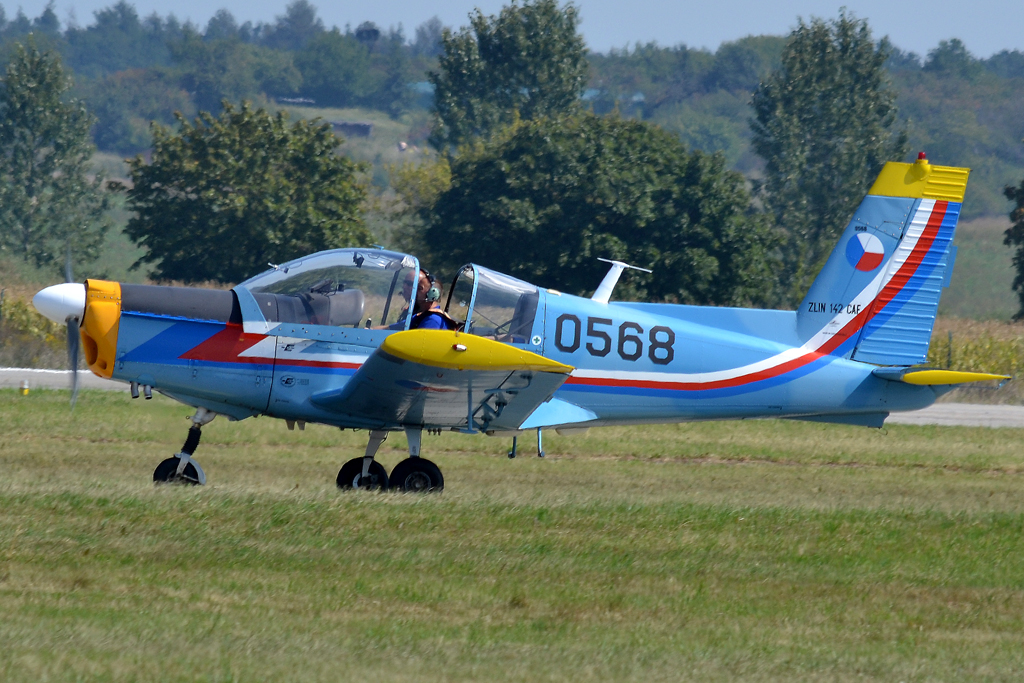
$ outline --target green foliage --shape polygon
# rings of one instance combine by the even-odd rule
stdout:
[[[529,280],[582,295],[593,290],[606,270],[596,257],[615,259],[654,269],[653,276],[632,276],[633,295],[649,299],[710,304],[740,304],[760,301],[772,278],[768,256],[775,239],[763,220],[751,212],[742,176],[725,170],[722,156],[687,151],[674,136],[646,123],[584,113],[566,117],[522,122],[451,160],[451,186],[434,202],[426,240],[437,263],[451,270],[470,260]]]
[[[190,93],[179,86],[175,77],[165,69],[132,69],[114,73],[100,80],[93,81],[79,91],[98,120],[92,132],[97,147],[126,154],[138,153],[151,147],[150,122],[155,121],[167,125],[174,123],[173,113],[177,111],[189,116],[194,114],[195,110]]]
[[[734,168],[738,166],[745,150],[749,147],[749,130],[747,123],[749,95],[725,91],[719,91],[712,94],[693,97],[678,103],[668,104],[657,108],[651,116],[650,121],[676,134],[687,147],[710,153],[721,152],[725,157],[728,165]]]
[[[1024,319],[1024,180],[1022,180],[1019,187],[1007,186],[1004,191],[1007,198],[1016,204],[1010,214],[1010,219],[1013,224],[1005,232],[1004,244],[1014,248],[1013,262],[1016,273],[1013,283],[1013,288],[1017,293],[1020,300],[1020,309],[1014,319]]]
[[[941,40],[938,46],[929,52],[928,59],[923,67],[923,71],[949,74],[970,80],[982,74],[982,64],[970,54],[960,39],[954,38],[949,40]]]
[[[777,36],[750,36],[722,44],[714,54],[685,46],[661,47],[653,43],[637,44],[634,49],[612,50],[607,54],[589,54],[592,73],[591,86],[599,91],[593,96],[595,112],[605,113],[614,109],[624,112],[635,112],[644,118],[665,117],[662,108],[684,105],[692,98],[699,98],[721,92],[740,93],[746,100],[762,78],[779,66],[785,39]],[[746,127],[745,114],[736,121]]]
[[[95,150],[89,138],[89,130],[94,120],[79,101],[65,97],[71,85],[56,54],[38,50],[30,39],[26,47],[17,46],[13,60],[8,64],[0,93],[0,246],[40,266],[48,264],[60,269],[70,252],[77,262],[94,259],[108,226],[102,217],[109,204],[101,189],[102,177],[87,177],[89,160]]]
[[[322,249],[365,244],[371,240],[358,211],[366,192],[355,176],[360,167],[334,152],[338,142],[327,125],[317,120],[288,123],[286,113],[273,115],[244,103],[239,109],[225,102],[219,119],[203,111],[192,123],[179,116],[179,133],[155,124],[153,130],[154,143],[151,164],[139,155],[130,162],[131,187],[126,189],[129,208],[137,214],[129,222],[125,233],[149,251],[139,262],[156,264],[155,277],[168,280],[237,282],[264,269],[268,262],[278,263]]]
[[[910,120],[910,140],[916,149],[927,151],[929,158],[940,164],[973,168],[962,217],[970,218],[1005,214],[1003,187],[1016,181],[1024,168],[1024,148],[1020,144],[1020,112],[1024,110],[1024,84],[1016,78],[1002,77],[989,68],[981,69],[981,62],[970,55],[955,41],[948,41],[941,52],[933,51],[925,68],[896,72],[895,82],[900,91],[899,108]],[[996,54],[985,64],[999,66]]]
[[[701,83],[713,63],[713,56],[706,51],[687,48],[683,45],[670,48],[662,48],[653,43],[637,44],[633,50],[611,50],[608,55],[589,54],[592,72],[591,85],[598,91],[594,99],[593,108],[596,113],[606,113],[616,110],[629,113],[638,112],[650,116],[658,107],[680,102],[701,91]]]
[[[802,20],[792,33],[783,55],[781,68],[770,75],[754,93],[753,147],[766,162],[763,198],[767,210],[787,233],[782,300],[798,301],[833,249],[836,240],[886,161],[903,158],[907,150],[906,134],[897,127],[896,94],[883,67],[887,56],[884,49],[873,42],[867,22],[842,13],[832,23],[816,19],[806,25]]]
[[[468,143],[476,138],[485,137],[517,118],[528,120],[574,111],[586,85],[588,68],[582,36],[577,32],[578,10],[571,2],[559,9],[557,0],[526,0],[522,6],[513,0],[512,4],[504,6],[498,16],[485,17],[479,9],[470,16],[471,25],[454,34],[446,29],[442,34],[443,52],[439,59],[438,70],[428,75],[435,88],[435,127],[430,138],[433,145],[442,150]]]
[[[1001,78],[1011,78],[1024,79],[1024,53],[1019,50],[1003,50],[989,57],[984,64],[985,68],[992,73]]]
[[[65,325],[51,321],[35,310],[30,301],[6,294],[0,302],[0,320],[5,336],[16,335],[17,341],[38,340],[56,348],[62,348],[65,343]]]
[[[320,33],[308,41],[302,50],[296,53],[296,64],[302,75],[302,95],[314,99],[319,106],[336,107],[365,106],[384,110],[397,117],[408,105],[413,95],[407,85],[414,77],[402,34],[394,32],[371,43],[359,40],[352,32],[343,33],[336,29]]]
[[[175,48],[175,57],[184,72],[181,78],[182,86],[192,94],[196,107],[202,110],[215,111],[223,99],[236,103],[244,99],[253,99],[262,94],[273,95],[286,95],[294,93],[302,82],[301,74],[294,65],[292,53],[240,41],[236,39],[205,41],[198,33],[189,33]]]
[[[7,367],[54,367],[61,368],[66,367],[66,329],[64,325],[49,320],[37,312],[28,299],[14,295],[9,291],[0,293],[0,365]]]
[[[95,12],[95,24],[84,28],[74,27],[68,29],[65,37],[66,45],[64,51],[69,65],[79,74],[94,78],[126,69],[170,65],[171,55],[166,39],[181,30],[172,16],[166,25],[157,18],[147,19],[145,23],[141,22],[134,6],[125,0],[119,0],[116,4]]]
[[[296,63],[303,77],[303,94],[314,99],[320,106],[352,106],[362,101],[371,89],[369,74],[370,56],[368,51],[353,35],[341,33],[337,28],[331,31],[322,33],[311,39],[296,57]]]
[[[277,17],[276,23],[266,31],[265,43],[270,47],[285,50],[298,50],[304,47],[307,43],[325,30],[322,22],[316,13],[316,7],[306,0],[293,0],[287,5],[285,15]]]

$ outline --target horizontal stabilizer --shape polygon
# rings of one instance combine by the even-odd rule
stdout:
[[[993,380],[1003,382],[1010,379],[1010,376],[994,374],[933,369],[923,369],[888,367],[881,367],[874,370],[873,374],[884,379],[903,382],[908,384],[926,386],[951,385]]]
[[[529,429],[587,422],[597,419],[597,414],[590,410],[553,397],[550,401],[541,404],[526,420],[519,428],[524,429]]]

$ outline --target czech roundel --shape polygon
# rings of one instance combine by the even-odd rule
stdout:
[[[884,256],[884,246],[876,236],[865,233],[856,233],[852,239],[847,243],[846,255],[850,264],[860,271],[871,271],[877,268],[882,263]]]

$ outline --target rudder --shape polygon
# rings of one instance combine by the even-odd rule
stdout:
[[[948,283],[955,254],[952,242],[970,169],[930,165],[922,156],[915,164],[888,162],[856,212],[801,305],[797,316],[799,333],[802,339],[838,335],[831,353],[878,365],[909,365],[925,361],[941,292]]]

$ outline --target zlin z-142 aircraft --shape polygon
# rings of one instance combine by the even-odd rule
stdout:
[[[625,263],[615,262],[591,299],[545,289],[474,264],[462,267],[449,288],[444,310],[458,325],[456,330],[410,329],[413,305],[403,283],[419,277],[420,265],[414,256],[378,249],[340,249],[317,253],[268,270],[227,291],[127,284],[97,280],[51,286],[36,295],[34,305],[49,318],[78,328],[88,367],[98,376],[130,383],[133,398],[156,390],[196,409],[183,450],[157,466],[154,481],[204,483],[207,476],[193,457],[202,427],[219,414],[235,421],[263,414],[288,421],[289,428],[311,422],[369,431],[367,452],[341,466],[338,487],[423,491],[443,489],[442,471],[420,454],[423,430],[513,436],[536,429],[540,454],[542,429],[572,430],[598,426],[750,418],[783,418],[879,427],[890,412],[924,408],[960,383],[1006,377],[923,368],[942,288],[948,285],[956,252],[952,242],[970,170],[930,165],[922,153],[916,163],[887,163],[796,312],[609,301]],[[410,455],[389,473],[373,458],[389,432],[400,430],[407,435]]]

